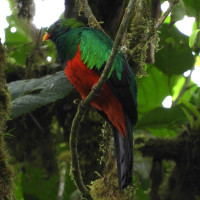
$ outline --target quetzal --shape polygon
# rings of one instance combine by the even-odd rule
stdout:
[[[110,73],[106,82],[103,86],[100,93],[91,103],[92,106],[97,109],[104,118],[112,125],[113,129],[117,162],[119,188],[120,190],[126,187],[132,183],[133,165],[133,127],[137,120],[137,88],[134,74],[131,68],[120,51],[119,51],[116,57]],[[113,44],[112,40],[105,34],[101,31],[93,28],[87,27],[82,23],[73,18],[61,19],[57,21],[49,27],[46,34],[44,35],[43,40],[51,39],[55,44],[61,64],[68,79],[81,95],[83,99],[88,95],[92,88],[98,81],[111,51]]]

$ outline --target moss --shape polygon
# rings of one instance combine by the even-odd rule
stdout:
[[[8,92],[6,87],[4,86],[3,88],[3,84],[0,83],[0,108],[1,112],[0,113],[0,124],[3,123],[4,123],[4,122],[7,118],[8,116],[9,111],[10,113],[10,96]]]
[[[11,200],[13,196],[13,187],[12,183],[13,179],[13,175],[11,167],[8,163],[8,159],[9,159],[8,155],[4,141],[3,134],[5,130],[6,124],[6,120],[8,117],[10,109],[10,100],[6,86],[6,83],[4,73],[5,57],[5,53],[4,48],[0,42],[0,195],[1,199],[7,200]]]
[[[153,39],[150,35],[154,36],[154,24],[149,10],[148,5],[146,0],[141,0],[143,1],[137,1],[135,7],[135,13],[128,30],[127,33],[126,45],[128,48],[127,55],[128,53],[128,59],[130,63],[134,68],[135,65],[134,71],[139,72],[141,75],[144,71],[142,67],[146,64],[145,63],[147,56],[147,51],[149,43],[151,43],[152,39]]]
[[[7,200],[11,200],[13,196],[12,189],[13,191],[13,182],[12,184],[13,178],[13,174],[11,166],[9,165],[7,160],[8,160],[9,157],[8,156],[4,140],[1,131],[0,136],[0,195],[1,199]]]
[[[102,138],[100,144],[100,151],[102,152],[102,156],[100,160],[100,164],[104,163],[104,166],[103,175],[101,176],[90,184],[90,193],[93,198],[93,199],[98,200],[119,200],[117,199],[126,200],[133,200],[135,190],[137,184],[135,183],[133,187],[128,186],[128,188],[121,191],[119,190],[118,185],[117,169],[116,162],[113,137],[111,126],[106,122],[105,122],[103,126],[101,136]]]
[[[109,150],[114,151],[114,147],[111,143],[112,136],[112,132],[111,127],[106,121],[103,125],[101,132],[101,142],[99,144],[99,151],[100,151],[102,155],[100,159],[100,163],[104,163],[105,164],[109,158]],[[109,148],[113,147],[112,148],[112,149]]]
[[[75,10],[76,16],[79,20],[84,22],[84,23],[89,25],[91,27],[99,29],[103,31],[104,31],[101,26],[100,24],[104,23],[102,22],[103,21],[99,22],[98,22],[91,9],[87,1],[74,0],[75,2]]]
[[[132,200],[134,199],[134,195],[135,187],[131,187],[129,186],[128,188],[121,191],[118,188],[118,180],[116,172],[117,171],[116,166],[117,165],[113,165],[112,169],[106,171],[103,177],[100,178],[92,182],[90,186],[90,193],[93,198],[93,199],[98,200]]]
[[[87,186],[90,182],[98,178],[98,173],[102,174],[102,170],[103,164],[99,164],[99,161],[102,155],[102,154],[99,150],[99,144],[102,139],[100,135],[101,133],[101,128],[104,121],[100,115],[92,108],[88,110],[88,111],[85,115],[85,119],[83,123],[81,131],[78,137],[78,149],[79,155],[80,167],[82,174],[84,182]]]

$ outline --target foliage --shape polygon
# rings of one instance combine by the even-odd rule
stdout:
[[[57,74],[44,76],[42,78],[36,79],[27,80],[15,81],[8,84],[8,88],[10,92],[12,95],[12,112],[10,117],[13,119],[25,113],[31,112],[32,111],[40,107],[63,98],[68,94],[71,92],[72,87],[66,77],[63,72],[59,72],[55,73]]]
[[[198,64],[200,45],[200,4],[195,0],[180,0],[173,10],[171,15],[161,27],[158,33],[158,46],[156,43],[155,63],[143,66],[145,70],[141,77],[137,77],[138,89],[138,103],[139,119],[135,128],[136,142],[135,148],[139,150],[135,155],[135,168],[138,179],[135,194],[138,200],[152,199],[152,194],[146,191],[153,191],[157,188],[161,200],[172,199],[173,194],[183,191],[188,191],[179,182],[185,177],[189,179],[190,169],[198,170],[199,164],[193,161],[198,157],[199,148],[195,145],[199,145],[200,115],[200,91],[197,85],[193,83],[190,76],[184,78],[183,73],[188,70],[194,70],[194,66]],[[18,19],[13,1],[11,1],[13,15],[7,18],[9,26],[5,31],[6,37],[7,62],[5,70],[9,81],[8,86],[12,99],[12,106],[9,126],[7,131],[11,137],[4,136],[9,146],[14,158],[12,162],[16,165],[15,194],[16,200],[37,199],[56,199],[59,190],[60,176],[59,170],[66,165],[65,188],[63,199],[70,199],[71,195],[76,189],[69,175],[70,159],[68,141],[71,123],[76,109],[72,102],[79,97],[73,90],[63,72],[50,72],[50,65],[46,60],[47,55],[53,57],[52,64],[57,61],[53,45],[48,42],[44,44],[40,42],[42,33],[35,29],[30,22],[22,18]],[[92,190],[93,196],[103,195],[95,192],[95,188],[102,190],[101,186],[103,181],[108,184],[107,180],[99,178],[98,173],[103,174],[104,163],[99,164],[97,160],[102,158],[102,153],[98,152],[102,120],[95,111],[90,110],[79,140],[79,147],[81,163],[85,182],[88,186],[93,180]],[[195,17],[192,33],[189,37],[179,32],[174,23],[186,15]],[[134,31],[133,23],[137,24],[138,34],[146,31],[145,35],[152,31],[153,20],[149,25],[148,29],[144,30],[145,25],[136,22],[140,19],[134,18],[129,31]],[[181,157],[181,150],[179,155],[180,161],[174,160],[174,144],[178,145],[188,157]],[[162,102],[169,94],[173,100],[171,108],[162,108]],[[137,58],[141,59],[140,64],[144,64],[144,53],[148,47],[146,42],[141,54],[137,54]],[[160,185],[156,185],[154,172],[162,172]],[[134,41],[129,32],[127,37],[134,45],[140,40],[145,39],[138,36]],[[194,184],[193,191],[196,199],[200,196]],[[174,183],[180,187],[170,191]],[[17,30],[14,34],[10,30],[13,25]],[[153,158],[153,165],[150,159],[143,158],[142,155]],[[151,174],[150,178],[144,175],[147,171]],[[145,23],[149,17],[148,13],[145,20],[139,17]],[[20,75],[26,80],[17,80]],[[41,66],[47,69],[45,74],[42,70]],[[114,176],[112,170],[107,176]],[[187,171],[187,177],[180,173]],[[188,165],[188,169],[184,168],[183,163]],[[189,151],[184,145],[188,144]],[[19,68],[23,73],[19,75]],[[49,167],[51,162],[54,167]],[[192,173],[192,179],[196,175]],[[27,17],[32,15],[26,13]],[[174,162],[165,161],[169,159]],[[47,152],[51,152],[50,156]]]

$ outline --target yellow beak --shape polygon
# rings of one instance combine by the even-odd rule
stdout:
[[[49,39],[51,35],[52,34],[46,33],[43,37],[42,41],[45,41]]]

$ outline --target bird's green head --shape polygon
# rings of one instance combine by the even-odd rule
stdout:
[[[81,22],[79,21],[74,18],[68,18],[66,19],[60,19],[58,20],[48,28],[47,33],[44,35],[43,40],[44,41],[50,39],[54,41],[55,41],[56,38],[66,32],[74,28],[82,27],[86,26]]]

